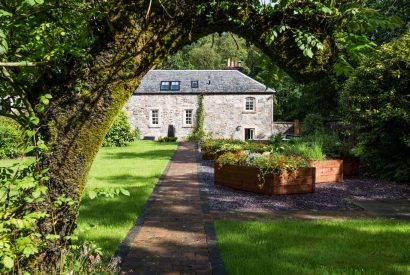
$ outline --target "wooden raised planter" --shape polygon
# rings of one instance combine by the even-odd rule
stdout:
[[[216,184],[241,190],[262,194],[268,195],[285,194],[306,193],[314,192],[315,188],[315,168],[309,167],[300,168],[290,175],[281,175],[281,176],[270,174],[266,175],[264,184],[262,188],[258,187],[261,183],[258,177],[259,169],[254,167],[235,165],[224,165],[221,167],[217,164],[215,164],[215,171],[214,180]]]
[[[342,157],[339,159],[343,160],[343,176],[346,177],[357,176],[359,173],[359,168],[360,162],[358,157]]]
[[[342,182],[343,180],[343,160],[327,160],[313,161],[309,161],[309,165],[316,168],[316,183],[323,183]]]

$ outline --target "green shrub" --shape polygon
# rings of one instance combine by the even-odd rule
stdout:
[[[244,150],[247,150],[251,152],[258,153],[268,152],[272,150],[272,147],[266,144],[254,142],[249,142],[248,140],[243,146]]]
[[[302,140],[294,139],[290,142],[285,145],[281,148],[281,152],[285,155],[290,156],[298,156],[304,159],[309,160],[323,160],[327,157],[326,156],[323,151],[322,148],[321,144],[315,142],[311,143],[303,142]]]
[[[212,153],[216,153],[222,151],[224,151],[223,146],[225,149],[229,149],[229,146],[234,145],[241,145],[245,144],[245,142],[240,140],[228,139],[207,139],[202,142],[201,145],[202,150],[208,151],[208,152]]]
[[[21,128],[18,123],[11,119],[4,117],[0,117],[0,159],[11,158],[16,158],[23,155],[22,150],[18,147],[24,142],[23,136],[23,132]]]
[[[282,154],[278,154],[265,154],[255,157],[250,164],[250,166],[256,167],[265,174],[271,174],[269,173],[281,175],[282,174],[291,173],[301,167],[306,167],[308,164],[306,160],[299,156],[290,156]]]
[[[282,134],[278,133],[280,134],[273,135],[269,140],[269,142],[274,148],[278,148],[282,146],[284,142]]]
[[[325,130],[324,120],[322,116],[318,114],[307,114],[305,118],[302,127],[302,133],[305,137],[306,136],[319,133],[323,133]]]
[[[405,182],[410,181],[410,145],[408,141],[410,136],[410,99],[409,95],[410,79],[410,30],[400,38],[382,46],[376,50],[373,56],[366,58],[344,85],[341,97],[341,105],[344,111],[346,122],[353,122],[356,126],[358,134],[360,156],[371,175],[386,179]]]
[[[310,144],[312,146],[316,146],[320,147],[324,155],[328,157],[336,157],[345,156],[348,149],[343,147],[341,142],[337,135],[334,133],[316,132],[316,133],[302,138],[303,142]]]
[[[177,137],[158,137],[157,141],[160,142],[175,142],[177,141]]]
[[[138,131],[133,131],[129,123],[127,114],[122,110],[117,116],[114,122],[106,136],[102,145],[104,147],[123,147],[128,145],[128,144],[136,139]]]

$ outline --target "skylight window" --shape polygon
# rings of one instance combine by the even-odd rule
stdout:
[[[195,80],[197,81],[191,81],[191,88],[199,88],[199,81]]]
[[[170,89],[170,85],[172,84],[168,81],[162,81],[160,85],[160,90],[163,91],[169,91]]]
[[[178,81],[172,81],[171,84],[171,90],[174,91],[179,91],[180,89],[180,82]]]

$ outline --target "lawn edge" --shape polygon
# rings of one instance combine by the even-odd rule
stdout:
[[[132,243],[144,224],[145,218],[151,206],[154,201],[153,194],[157,191],[164,179],[170,168],[172,160],[173,160],[180,144],[178,143],[176,148],[167,165],[159,178],[145,204],[141,212],[137,218],[134,224],[128,232],[126,236],[116,250],[109,263],[108,266],[110,270],[116,273],[120,273],[122,263],[129,253],[130,252]]]
[[[213,219],[205,222],[204,230],[205,230],[207,242],[207,247],[209,255],[211,265],[212,273],[214,275],[227,275],[225,268],[222,257],[221,256],[220,251],[217,240],[215,227]],[[210,214],[210,208],[208,203],[208,199],[207,192],[200,187],[199,185],[200,201],[203,214]],[[200,186],[203,184],[200,175],[202,172],[201,165],[202,167],[202,160],[199,143],[197,145],[196,153],[197,171],[197,180]]]

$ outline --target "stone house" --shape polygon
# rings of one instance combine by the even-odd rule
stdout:
[[[273,131],[273,100],[274,90],[268,88],[264,85],[237,70],[151,70],[145,76],[125,108],[128,114],[131,125],[140,130],[141,138],[150,139],[157,138],[161,136],[174,135],[183,141],[194,130],[198,106],[199,95],[203,95],[204,120],[204,130],[215,138],[227,138],[264,140],[269,138]]]

